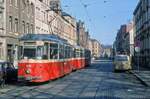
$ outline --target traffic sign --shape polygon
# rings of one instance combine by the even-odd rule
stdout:
[[[140,52],[140,47],[138,46],[136,46],[135,49],[136,52]]]
[[[140,52],[141,43],[140,40],[136,40],[135,45],[135,50],[136,52]]]

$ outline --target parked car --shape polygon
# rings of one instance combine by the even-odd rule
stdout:
[[[3,61],[0,61],[0,70],[1,74],[0,72],[1,77],[0,78],[3,84],[6,80],[6,82],[14,81],[17,81],[17,68],[16,70],[12,63]]]
[[[129,56],[127,55],[116,55],[114,58],[114,64],[115,68],[114,66],[115,71],[126,71],[132,69],[131,65],[131,61]]]

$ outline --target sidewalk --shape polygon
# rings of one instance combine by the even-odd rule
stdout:
[[[134,67],[133,70],[130,71],[130,73],[131,73],[137,77],[137,80],[138,78],[141,82],[143,84],[148,87],[150,87],[150,68],[144,68],[142,67],[141,69],[141,66],[139,70],[136,70],[138,69]]]

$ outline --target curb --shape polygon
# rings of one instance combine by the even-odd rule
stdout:
[[[129,73],[134,75],[141,83],[142,84],[147,87],[149,87],[149,85],[140,77],[135,73],[133,71],[129,71]]]

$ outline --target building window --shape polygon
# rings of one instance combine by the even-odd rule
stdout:
[[[12,4],[13,0],[9,0],[9,3]]]
[[[43,0],[38,0],[41,2],[43,2]]]
[[[44,19],[43,21],[46,22],[46,15],[44,11],[43,13],[44,17],[43,15]]]
[[[15,19],[15,32],[18,32],[18,19]]]
[[[27,23],[27,33],[29,33],[30,32],[29,23]]]
[[[12,30],[12,16],[9,16],[9,28],[11,32]]]
[[[15,6],[18,7],[18,0],[15,0]]]
[[[3,47],[1,42],[0,45],[0,59],[3,59]]]
[[[31,12],[33,15],[34,11],[34,5],[35,4],[31,3]]]
[[[35,32],[34,31],[34,29],[32,28],[34,28],[32,24],[31,25],[31,33]]]
[[[22,32],[25,33],[26,31],[25,27],[25,23],[26,22],[22,21]]]

